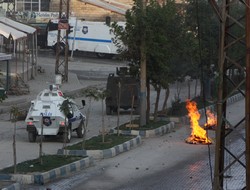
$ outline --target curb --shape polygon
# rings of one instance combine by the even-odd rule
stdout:
[[[79,171],[92,165],[93,165],[94,161],[92,157],[88,157],[70,164],[57,168],[53,170],[51,170],[47,172],[36,175],[34,175],[34,183],[36,184],[40,184],[42,185],[48,182],[50,182],[58,178],[74,172]]]
[[[59,149],[57,153],[57,154],[61,155],[65,152],[69,155],[74,155],[79,156],[86,155],[94,158],[95,159],[105,159],[113,157],[118,155],[122,153],[130,150],[130,149],[139,145],[142,143],[141,138],[139,135],[134,138],[124,143],[113,147],[109,149],[101,150],[67,150]]]
[[[171,122],[158,128],[151,130],[119,130],[119,131],[122,134],[129,135],[138,135],[145,138],[152,137],[154,137],[159,136],[164,134],[169,133],[175,128],[175,123],[171,121]],[[112,129],[111,128],[110,133],[118,133],[118,131],[118,130],[114,129]]]
[[[50,182],[60,177],[62,177],[74,172],[79,171],[90,166],[94,164],[94,160],[92,157],[88,157],[78,161],[65,165],[43,173],[37,173],[32,175],[26,174],[28,175],[18,174],[2,174],[1,173],[0,178],[7,178],[11,180],[11,181],[15,181],[18,183],[13,184],[10,186],[8,186],[6,190],[11,190],[17,186],[17,188],[19,188],[17,184],[38,184],[42,185],[46,183]]]

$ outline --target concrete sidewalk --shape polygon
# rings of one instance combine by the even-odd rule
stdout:
[[[31,100],[35,99],[39,92],[40,92],[44,89],[49,87],[50,84],[55,84],[56,76],[54,72],[54,66],[47,65],[46,68],[45,73],[38,73],[33,77],[35,78],[27,81],[26,82],[29,87],[29,92],[28,94],[16,95],[8,95],[8,97],[1,103],[0,104],[0,114],[5,113],[10,111],[11,107],[15,105],[16,106],[22,110],[23,109],[28,109]],[[77,97],[82,89],[86,88],[86,87],[98,85],[101,82],[97,80],[86,80],[82,84],[78,79],[77,75],[69,71],[68,76],[68,82],[64,82],[61,86],[61,90],[63,91],[66,96],[70,96]],[[100,80],[104,81],[104,78],[100,78]]]

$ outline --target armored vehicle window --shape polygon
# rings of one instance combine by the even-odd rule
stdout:
[[[57,96],[57,93],[52,93],[52,96]]]
[[[44,96],[49,96],[49,93],[44,93]]]
[[[43,105],[43,109],[50,109],[50,105]]]

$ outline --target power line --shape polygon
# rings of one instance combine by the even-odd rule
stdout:
[[[200,26],[199,13],[199,5],[197,0],[195,0],[196,12],[196,17],[198,33],[198,37],[199,53],[199,62],[201,66],[201,79],[203,88],[202,91],[202,98],[203,106],[205,117],[205,123],[207,123],[206,105],[206,100],[204,80],[204,67],[202,59],[202,55],[201,38]],[[212,184],[213,179],[212,172],[211,154],[210,144],[208,144],[208,156],[209,160],[210,178]],[[208,136],[207,130],[206,133]]]

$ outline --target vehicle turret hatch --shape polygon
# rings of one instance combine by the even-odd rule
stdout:
[[[50,109],[50,105],[43,105],[43,109]]]

